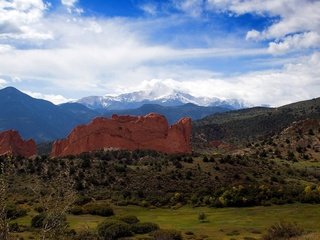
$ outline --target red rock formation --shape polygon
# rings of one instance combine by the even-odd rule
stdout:
[[[17,156],[30,157],[36,154],[36,145],[34,141],[35,140],[29,140],[25,141],[23,140],[18,132],[13,130],[7,130],[9,131],[1,132],[0,135],[0,155],[10,155]]]
[[[135,116],[123,116],[113,115],[111,119],[105,118],[96,118],[89,124],[76,127],[65,140],[59,140],[54,143],[51,155],[54,157],[70,155],[76,155],[81,153],[110,148],[133,150],[138,149],[145,149],[154,150],[166,153],[191,153],[190,139],[191,135],[191,118],[183,118],[175,124],[169,127],[166,118],[158,114],[152,113],[145,116],[133,117]]]

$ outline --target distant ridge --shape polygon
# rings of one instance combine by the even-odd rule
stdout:
[[[140,107],[146,104],[157,104],[163,106],[169,107],[176,106],[180,106],[185,104],[190,103],[200,106],[213,107],[218,107],[227,108],[232,110],[245,108],[251,105],[245,104],[242,100],[234,99],[225,99],[225,100],[214,97],[196,97],[182,91],[172,89],[164,84],[158,83],[150,89],[117,95],[118,96],[93,96],[85,97],[77,101],[77,102],[82,104],[91,109],[96,110],[102,112],[105,110],[120,110],[135,109]]]
[[[8,87],[0,90],[0,131],[12,129],[19,131],[23,138],[32,138],[38,142],[43,141],[50,141],[55,139],[62,138],[76,125],[88,122],[95,114],[84,114],[83,111],[81,115],[66,109],[68,105],[57,106],[48,101],[33,98],[12,87]],[[80,107],[89,113],[91,110],[85,108],[83,105],[77,104]]]
[[[265,137],[273,135],[280,132],[294,122],[299,120],[312,119],[320,119],[320,98],[304,101],[303,101],[276,108],[257,107],[221,113],[206,117],[193,123],[193,132],[195,141],[203,141],[203,137],[208,142],[215,140],[220,140],[237,143],[240,143],[257,140],[259,138],[264,139]]]
[[[170,124],[174,123],[183,117],[189,117],[193,120],[197,120],[209,115],[222,112],[230,111],[230,108],[220,107],[208,107],[198,106],[191,103],[178,106],[162,106],[158,104],[146,104],[136,109],[120,110],[106,110],[104,113],[105,116],[111,116],[115,113],[121,115],[145,115],[151,112],[159,113],[165,116]]]

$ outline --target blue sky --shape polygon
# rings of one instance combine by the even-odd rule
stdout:
[[[14,86],[35,97],[42,98],[58,103],[91,95],[117,94],[132,91],[157,88],[160,84],[199,96],[240,99],[250,104],[256,105],[267,104],[275,106],[320,96],[320,1],[308,0],[164,0],[77,0],[1,0],[0,5],[0,87]]]

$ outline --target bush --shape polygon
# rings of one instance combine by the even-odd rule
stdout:
[[[88,214],[103,216],[110,216],[114,215],[113,209],[108,205],[104,203],[91,203],[84,206],[84,212]]]
[[[281,221],[282,222],[277,223],[273,225],[268,229],[266,234],[263,236],[263,240],[271,240],[284,239],[288,239],[292,237],[301,236],[303,233],[303,229],[300,227],[295,223],[293,223]]]
[[[40,213],[44,212],[44,208],[41,206],[35,206],[34,209],[36,212]]]
[[[139,222],[139,219],[135,216],[122,216],[124,217],[120,217],[119,220],[129,224],[135,224]]]
[[[128,237],[133,235],[133,233],[131,231],[130,225],[126,223],[118,221],[107,220],[99,224],[97,228],[99,237],[100,237],[104,240],[114,240],[123,237]]]
[[[82,231],[76,234],[72,239],[73,240],[97,240],[98,238],[98,236],[96,234],[86,230]]]
[[[144,234],[152,232],[159,229],[159,226],[157,224],[153,223],[135,223],[137,224],[133,224],[131,227],[132,232],[136,233],[137,234]]]
[[[54,225],[57,222],[65,224],[67,224],[66,221],[66,216],[64,215],[60,215],[54,216],[54,215],[47,217],[49,216],[44,213],[41,213],[35,216],[31,219],[31,226],[34,228],[41,228],[46,224],[50,225]]]
[[[15,219],[20,217],[25,216],[27,215],[27,211],[25,209],[15,206],[17,205],[10,204],[6,207],[7,217],[9,219]]]
[[[90,202],[91,202],[91,198],[86,196],[79,196],[75,201],[75,205],[82,206]]]
[[[18,223],[10,223],[9,226],[9,231],[12,232],[20,232],[20,228]]]
[[[180,232],[175,230],[157,230],[153,235],[155,240],[182,240],[182,237]]]
[[[204,222],[207,218],[206,214],[202,212],[201,211],[198,215],[198,219],[200,222]]]
[[[73,207],[68,211],[72,214],[75,215],[81,215],[85,213],[83,208],[79,206],[75,206]]]
[[[41,213],[37,215],[32,218],[31,222],[31,226],[35,228],[42,228],[44,223],[45,218],[46,220],[46,215],[43,213]]]

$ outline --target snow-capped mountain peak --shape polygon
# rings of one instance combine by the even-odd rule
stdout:
[[[182,105],[188,103],[195,104],[201,106],[220,106],[232,109],[238,109],[243,108],[247,106],[244,102],[236,99],[227,99],[223,100],[215,97],[210,98],[208,97],[196,97],[191,95],[191,94],[173,89],[161,83],[157,83],[152,86],[152,88],[148,88],[144,90],[121,94],[116,96],[107,95],[105,96],[92,96],[83,98],[77,101],[77,102],[82,104],[92,109],[99,109],[116,110],[131,109],[140,107],[145,104],[157,104],[165,106],[175,106]]]

